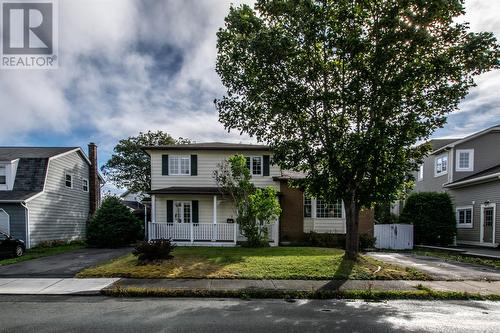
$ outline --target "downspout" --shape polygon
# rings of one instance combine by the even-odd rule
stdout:
[[[26,211],[25,218],[26,238],[26,247],[28,250],[31,246],[29,228],[29,209],[26,204],[26,202],[21,202],[21,206],[23,206],[24,207]]]

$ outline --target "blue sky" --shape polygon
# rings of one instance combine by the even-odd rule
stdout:
[[[213,100],[225,92],[214,70],[216,53],[216,31],[222,25],[230,3],[252,3],[252,1],[204,0],[151,0],[145,1],[123,0],[59,0],[59,70],[12,70],[0,72],[0,145],[81,146],[85,149],[89,141],[98,143],[101,163],[108,159],[117,140],[145,131],[161,129],[176,137],[184,137],[199,141],[220,141],[247,142],[252,140],[235,132],[227,133],[218,122]],[[496,71],[479,77],[477,81],[478,85],[461,104],[460,110],[450,115],[447,127],[436,132],[435,137],[462,136],[500,122],[500,72]],[[500,38],[500,0],[467,0],[466,5],[467,14],[464,20],[470,22],[472,31],[492,31]]]

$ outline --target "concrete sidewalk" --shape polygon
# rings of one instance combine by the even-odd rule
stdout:
[[[100,278],[86,279],[64,278],[0,278],[0,294],[13,294],[36,295],[40,294],[47,295],[98,295],[102,289],[111,285],[120,279],[114,278]]]
[[[49,295],[98,295],[104,289],[110,289],[114,287],[127,288],[178,290],[185,291],[239,291],[249,290],[266,291],[336,291],[359,290],[386,291],[413,291],[418,290],[417,286],[421,285],[436,291],[444,291],[465,292],[473,294],[489,295],[493,294],[500,295],[500,281],[446,281],[386,280],[350,280],[346,281],[336,280],[248,280],[226,279],[141,279],[95,278],[89,279],[61,278],[18,278],[14,279],[2,278],[0,282],[0,294]]]
[[[398,280],[350,280],[346,281],[334,280],[254,280],[206,279],[132,279],[126,278],[119,281],[114,285],[123,288],[135,288],[158,289],[181,290],[224,291],[263,290],[294,291],[317,291],[321,290],[328,291],[364,290],[381,291],[413,291],[418,290],[417,286],[421,285],[437,291],[445,291],[464,292],[485,295],[497,294],[500,295],[500,281],[432,281]]]

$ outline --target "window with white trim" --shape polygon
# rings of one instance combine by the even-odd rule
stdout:
[[[473,149],[462,149],[456,151],[456,170],[459,171],[473,171],[473,167],[474,151]]]
[[[6,185],[7,183],[7,178],[6,165],[0,165],[0,185]]]
[[[85,192],[89,192],[89,180],[84,178],[83,180],[82,178],[82,190]]]
[[[473,207],[471,206],[465,206],[463,207],[457,207],[456,210],[456,214],[457,228],[472,228],[473,226]]]
[[[448,155],[446,154],[442,155],[441,155],[435,158],[435,176],[440,176],[446,174],[447,174],[448,168]]]
[[[316,217],[319,218],[342,218],[342,204],[341,200],[337,200],[335,203],[327,203],[327,202],[323,200],[317,199],[316,202]]]
[[[190,167],[191,159],[189,155],[170,155],[169,158],[169,175],[190,175]]]
[[[66,173],[65,176],[65,186],[69,188],[73,188],[73,178],[72,174]]]
[[[262,156],[252,156],[248,157],[247,155],[246,160],[246,164],[249,169],[251,173],[251,175],[254,175],[259,176],[263,174],[262,172],[263,166],[262,160]]]
[[[424,164],[420,164],[419,168],[418,173],[417,179],[420,181],[423,180],[424,176]]]
[[[310,197],[304,197],[304,217],[312,217],[312,201]]]

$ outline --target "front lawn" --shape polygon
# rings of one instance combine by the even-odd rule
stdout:
[[[120,277],[143,278],[216,278],[239,279],[374,279],[408,279],[423,280],[430,279],[427,275],[412,269],[407,269],[363,256],[355,263],[343,259],[344,251],[338,249],[299,247],[249,248],[197,247],[176,248],[173,252],[174,259],[158,264],[138,265],[136,257],[131,254],[93,268],[86,269],[79,273],[76,277]]]
[[[500,270],[500,260],[475,257],[464,255],[458,253],[454,253],[449,251],[442,251],[430,249],[416,249],[412,252],[418,255],[436,257],[443,259],[446,261],[452,261],[473,264],[481,265],[495,268]]]
[[[85,244],[82,242],[75,242],[71,243],[48,247],[35,247],[31,249],[26,250],[26,253],[21,257],[0,259],[0,266],[3,266],[34,259],[42,257],[54,255],[63,253],[83,248],[85,248]]]

